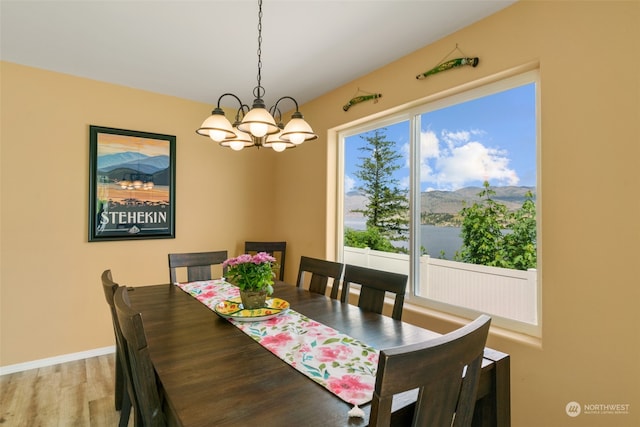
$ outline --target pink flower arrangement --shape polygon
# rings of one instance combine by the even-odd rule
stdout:
[[[224,277],[231,283],[237,286],[244,291],[258,291],[265,290],[270,296],[273,292],[273,285],[275,275],[273,271],[273,263],[277,260],[272,256],[265,252],[260,252],[255,255],[243,254],[234,258],[230,258],[224,261],[223,268],[227,268],[227,272]]]

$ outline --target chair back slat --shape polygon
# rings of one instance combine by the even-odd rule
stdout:
[[[265,252],[276,258],[279,267],[276,273],[276,279],[280,281],[284,280],[285,265],[286,257],[286,241],[270,242],[249,241],[245,241],[245,253],[256,254],[254,253]]]
[[[482,360],[491,320],[489,316],[483,315],[467,325],[441,337],[421,343],[380,351],[375,389],[371,407],[370,426],[380,427],[391,425],[391,406],[393,395],[418,388],[419,392],[414,412],[412,425],[440,427],[466,427],[471,425],[478,387]]]
[[[169,254],[168,258],[170,277],[170,283],[177,283],[177,268],[186,268],[187,272],[187,278],[188,282],[197,281],[211,280],[211,266],[222,264],[228,258],[226,249],[225,251],[198,252],[196,253],[177,253]],[[227,272],[223,269],[223,274]]]
[[[137,403],[137,409],[140,415],[141,425],[155,427],[166,426],[166,419],[164,415],[154,368],[149,355],[142,317],[140,313],[131,308],[126,286],[120,287],[115,291],[114,301],[118,318],[125,343],[127,364]]]
[[[302,256],[301,257],[296,286],[300,287],[304,287],[305,273],[310,273],[311,277],[309,283],[309,291],[325,295],[329,283],[329,279],[332,279],[331,284],[331,298],[338,299],[338,292],[340,281],[344,267],[342,263]]]
[[[395,294],[395,301],[392,314],[392,318],[401,320],[408,275],[397,273],[378,270],[365,267],[346,264],[344,272],[341,301],[347,302],[349,293],[350,284],[359,284],[361,287],[358,302],[358,306],[365,310],[378,313],[382,313],[385,299],[387,292]]]
[[[116,282],[113,281],[111,270],[108,269],[102,272],[101,278],[104,295],[110,309],[115,339],[116,354],[115,355],[115,409],[121,411],[119,426],[123,427],[127,425],[130,417],[131,408],[136,406],[135,394],[130,381],[128,371],[126,367],[126,359],[124,353],[124,338],[118,320],[114,302],[114,295],[119,286]]]

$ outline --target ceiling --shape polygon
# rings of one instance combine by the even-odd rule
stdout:
[[[62,1],[0,0],[0,56],[2,60],[212,104],[225,92],[233,92],[247,104],[251,104],[257,80],[257,0],[158,0]],[[263,0],[262,84],[266,92],[264,98],[269,106],[279,97],[289,95],[304,103],[391,62],[512,4],[514,0]],[[436,65],[431,57],[417,73]]]

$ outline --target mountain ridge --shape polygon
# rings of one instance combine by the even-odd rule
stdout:
[[[111,173],[118,169],[131,169],[137,172],[151,175],[168,168],[170,163],[170,159],[168,155],[149,156],[141,153],[133,152],[122,152],[124,153],[109,154],[98,157],[98,170],[102,173]]]
[[[474,203],[482,201],[478,194],[482,192],[485,188],[477,187],[466,187],[453,191],[444,191],[438,190],[423,192],[421,196],[421,211],[427,213],[440,213],[457,214],[460,210],[466,206],[470,206]],[[519,209],[525,200],[528,192],[532,193],[535,201],[535,187],[525,186],[507,186],[503,187],[490,187],[496,193],[491,196],[492,199],[505,205],[511,211]]]
[[[421,211],[423,215],[436,214],[442,214],[457,215],[463,208],[481,200],[478,194],[484,190],[482,187],[465,187],[454,191],[434,190],[421,193]],[[491,197],[494,200],[505,205],[511,211],[519,209],[522,205],[526,198],[526,193],[531,192],[535,201],[536,196],[535,187],[527,186],[507,186],[503,187],[490,187],[496,194]],[[365,205],[367,200],[365,196],[355,191],[345,194],[344,205],[344,213],[345,217],[354,218],[362,217],[362,214],[350,212],[355,209],[362,209]]]

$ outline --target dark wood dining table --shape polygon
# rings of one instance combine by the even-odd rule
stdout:
[[[366,418],[348,418],[348,412],[352,406],[310,379],[267,350],[231,323],[175,285],[164,284],[138,287],[129,292],[132,307],[141,312],[147,337],[150,355],[163,391],[169,424],[186,427],[209,426],[353,426],[368,426],[370,403],[362,406]],[[362,341],[375,348],[382,349],[424,341],[439,336],[435,332],[381,315],[364,311],[354,306],[283,283],[276,283],[274,295],[289,302],[292,309],[328,326]],[[486,348],[473,426],[510,426],[509,355]],[[397,420],[411,414],[415,394],[407,393],[393,402]]]

